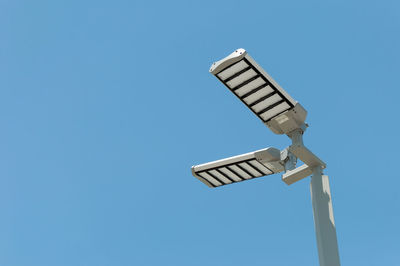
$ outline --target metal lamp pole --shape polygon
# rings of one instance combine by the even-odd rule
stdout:
[[[310,187],[313,212],[319,259],[320,266],[340,266],[337,238],[333,211],[332,200],[329,183],[329,179],[327,175],[323,175],[322,171],[327,165],[304,146],[302,136],[307,126],[303,125],[301,128],[292,132],[288,135],[292,140],[292,144],[288,149],[288,154],[285,166],[285,174],[283,174],[282,179],[286,184],[290,185],[306,177],[311,175]],[[306,164],[294,169],[298,156]]]
[[[314,220],[317,241],[319,260],[321,266],[340,266],[336,231],[332,203],[331,195],[328,176],[322,174],[322,168],[318,166],[313,168],[310,185],[312,203]]]

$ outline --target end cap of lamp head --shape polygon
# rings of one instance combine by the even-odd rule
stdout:
[[[240,48],[238,49],[237,49],[232,53],[226,57],[218,61],[213,63],[210,68],[209,72],[215,75],[227,67],[241,60],[247,53],[245,49]]]
[[[213,188],[215,187],[211,185],[208,181],[196,174],[196,173],[194,169],[195,166],[192,166],[191,169],[192,175],[198,179],[199,180],[206,185],[211,188]]]
[[[292,131],[296,129],[301,128],[305,121],[307,115],[307,111],[297,102],[294,107],[281,114],[277,116],[272,118],[272,119],[265,123],[274,133],[279,134],[287,134]]]

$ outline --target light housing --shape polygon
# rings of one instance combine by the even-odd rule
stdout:
[[[215,76],[231,91],[255,114],[276,134],[286,134],[301,126],[304,122],[307,114],[306,110],[296,101],[276,82],[250,56],[244,49],[239,49],[223,59],[212,64],[210,71]]]
[[[270,147],[264,149],[236,156],[199,165],[192,167],[192,174],[209,187],[216,187],[243,181],[277,173],[282,172],[284,169],[279,149]]]

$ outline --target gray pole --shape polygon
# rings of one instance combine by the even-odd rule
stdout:
[[[331,197],[328,175],[322,175],[322,170],[320,166],[317,166],[313,168],[310,186],[313,210],[315,229],[316,233],[318,250],[320,266],[340,266],[337,239]]]

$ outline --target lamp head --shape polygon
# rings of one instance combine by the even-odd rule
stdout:
[[[296,101],[260,66],[255,61],[244,49],[238,49],[226,57],[212,64],[210,68],[210,73],[214,75],[258,117],[262,120],[262,122],[276,134],[287,134],[303,125],[307,114],[306,110]]]

